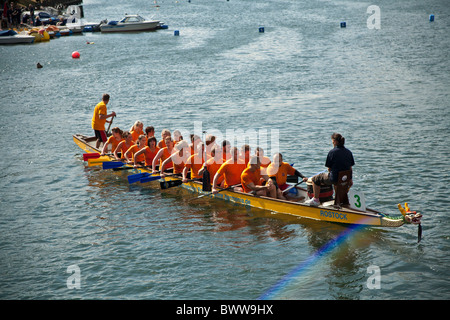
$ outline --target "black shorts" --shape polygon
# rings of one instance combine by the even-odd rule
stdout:
[[[107,140],[107,136],[105,130],[93,130],[95,131],[95,135],[97,139],[98,140],[103,142],[104,144]]]

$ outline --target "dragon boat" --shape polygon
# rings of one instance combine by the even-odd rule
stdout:
[[[214,194],[209,191],[203,191],[202,182],[191,180],[183,183],[181,177],[174,175],[166,175],[163,179],[146,168],[133,168],[127,164],[120,164],[121,169],[127,169],[132,174],[128,177],[130,183],[138,182],[143,184],[150,181],[159,182],[161,189],[166,189],[172,186],[180,186],[189,191],[198,193],[200,197],[207,197],[224,200],[230,202],[240,204],[246,207],[253,207],[273,212],[335,223],[357,225],[364,225],[378,227],[399,227],[405,224],[414,224],[419,226],[419,242],[421,238],[421,222],[422,214],[415,211],[411,211],[406,202],[404,207],[398,204],[400,214],[392,215],[368,208],[361,206],[361,195],[353,193],[351,188],[349,192],[349,198],[358,200],[349,202],[350,206],[344,206],[336,205],[332,197],[325,200],[317,207],[305,204],[301,201],[293,201],[277,199],[261,196],[257,196],[247,193],[236,191],[229,189],[221,189],[218,193]],[[77,134],[73,136],[74,142],[83,150],[88,153],[97,153],[98,162],[114,162],[113,157],[107,155],[99,157],[100,150],[95,147],[96,138]],[[291,187],[294,189],[293,194],[299,199],[309,199],[310,192],[306,189],[295,185]],[[134,178],[133,182],[130,182],[132,177]]]

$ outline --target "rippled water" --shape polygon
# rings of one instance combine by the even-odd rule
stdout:
[[[295,276],[272,298],[279,299],[450,299],[448,275],[449,226],[446,215],[448,205],[450,104],[449,93],[450,11],[446,1],[377,1],[381,11],[381,30],[367,29],[367,1],[205,1],[158,1],[159,10],[147,1],[134,0],[121,5],[87,0],[83,2],[87,21],[119,20],[125,12],[162,19],[170,29],[147,33],[117,34],[88,33],[36,44],[0,47],[1,96],[0,138],[4,155],[0,165],[0,297],[4,299],[256,299],[270,290],[276,283],[348,229],[343,226],[297,218],[205,199],[189,202],[194,195],[176,188],[162,193],[157,186],[128,186],[126,173],[104,171],[83,164],[81,150],[72,142],[72,133],[91,134],[90,122],[93,108],[105,91],[112,95],[108,108],[119,114],[114,123],[127,130],[137,119],[154,126],[158,132],[164,128],[193,130],[194,121],[201,121],[203,128],[227,129],[280,130],[280,149],[286,158],[307,176],[323,170],[332,132],[342,132],[355,158],[355,188],[365,191],[367,206],[397,214],[396,203],[407,201],[413,209],[423,213],[424,239],[417,245],[417,227],[364,228],[353,233]],[[67,289],[68,267],[77,264],[81,273],[81,289]],[[381,273],[381,289],[368,289],[369,266],[379,266]],[[82,55],[78,61],[70,57],[75,49]],[[427,19],[430,13],[437,17],[431,24]],[[339,22],[347,21],[347,28],[340,29]],[[36,70],[37,61],[45,67]],[[257,32],[264,25],[265,33]]]

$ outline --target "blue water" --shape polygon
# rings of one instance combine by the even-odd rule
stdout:
[[[446,1],[359,1],[229,0],[158,1],[155,8],[153,2],[136,0],[113,4],[105,0],[83,1],[86,21],[118,20],[126,13],[136,13],[164,21],[170,29],[153,32],[125,34],[84,33],[32,45],[0,46],[0,139],[4,155],[0,165],[0,299],[257,299],[271,291],[273,299],[389,299],[449,299],[450,295],[448,275],[450,230],[447,218],[449,174],[450,84],[450,8]],[[73,133],[93,134],[90,124],[93,108],[105,91],[112,95],[108,109],[119,114],[113,123],[127,130],[137,119],[155,127],[157,134],[164,128],[194,131],[194,122],[201,122],[202,129],[279,131],[279,149],[287,160],[307,176],[323,170],[327,152],[331,149],[330,134],[340,131],[355,156],[354,188],[365,192],[367,206],[397,215],[397,203],[408,202],[411,208],[423,213],[423,240],[417,244],[417,226],[359,229],[347,236],[345,226],[282,215],[204,198],[189,202],[194,195],[181,189],[159,190],[158,186],[128,185],[126,172],[111,172],[84,165],[81,150],[72,141]],[[381,29],[367,29],[367,7],[374,4],[380,7]],[[68,289],[68,266],[80,267],[80,289]],[[370,266],[378,266],[381,273],[380,289],[369,289]],[[288,279],[278,291],[272,288],[283,279]],[[80,51],[81,59],[71,59],[72,51]],[[340,21],[346,21],[347,28],[339,28]],[[435,22],[429,22],[429,14],[435,14]],[[313,257],[321,257],[303,268]],[[37,61],[45,67],[37,70]]]

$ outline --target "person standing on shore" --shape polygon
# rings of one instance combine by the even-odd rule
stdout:
[[[107,115],[107,105],[110,98],[109,94],[104,93],[102,97],[102,101],[95,106],[94,113],[92,119],[92,128],[94,129],[95,135],[97,139],[96,146],[97,150],[99,148],[101,143],[105,143],[107,140],[107,135],[105,129],[105,123],[110,121],[106,120],[111,117],[115,117],[117,113],[113,112]]]

